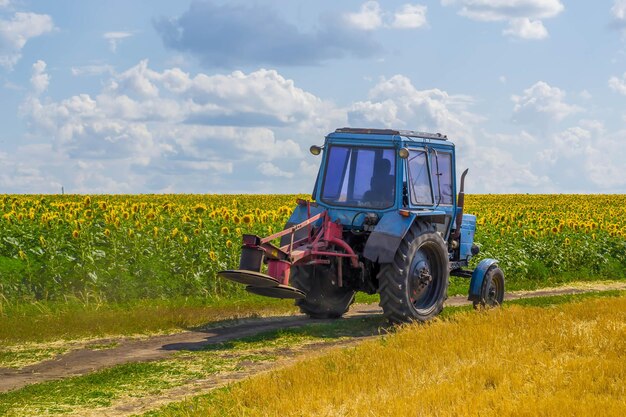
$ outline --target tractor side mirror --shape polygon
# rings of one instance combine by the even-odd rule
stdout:
[[[320,154],[322,149],[323,148],[317,145],[312,145],[310,148],[310,152],[311,154],[316,156]]]

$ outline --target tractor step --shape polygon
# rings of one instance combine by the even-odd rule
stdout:
[[[255,294],[269,297],[287,299],[302,299],[306,298],[306,294],[300,290],[296,288],[290,286],[284,285],[279,285],[272,287],[263,287],[247,286],[245,291]]]
[[[280,282],[274,278],[268,275],[259,272],[246,270],[226,270],[218,272],[218,275],[222,277],[238,283],[260,288],[272,287],[276,287],[280,285]]]

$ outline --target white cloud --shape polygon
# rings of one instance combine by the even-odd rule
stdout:
[[[419,4],[412,4],[408,3],[403,5],[393,13],[383,10],[377,1],[368,1],[362,4],[358,12],[344,14],[343,16],[348,25],[359,30],[370,31],[384,27],[396,29],[415,29],[427,26],[427,7]]]
[[[148,68],[148,60],[142,60],[139,64],[127,70],[116,76],[114,83],[110,86],[113,90],[126,92],[144,98],[153,98],[159,96],[159,89],[155,83],[161,75]]]
[[[431,131],[435,130],[453,137],[462,137],[468,139],[467,130],[469,126],[483,119],[469,112],[469,107],[473,104],[473,100],[470,96],[458,95],[452,95],[439,89],[417,90],[406,76],[396,75],[388,79],[383,79],[369,91],[369,100],[356,102],[351,107],[348,113],[350,125],[357,126],[405,128],[415,130]]]
[[[111,65],[105,64],[96,64],[92,65],[87,65],[76,67],[71,67],[71,74],[75,76],[95,76],[105,74],[113,74],[114,69]]]
[[[411,29],[423,27],[427,25],[427,20],[426,16],[427,10],[427,6],[416,4],[405,4],[399,10],[395,12],[391,26],[391,27],[401,29]]]
[[[543,39],[549,37],[548,32],[540,20],[531,20],[528,18],[517,18],[509,20],[509,27],[502,31],[504,35],[516,37],[524,39],[535,40]]]
[[[506,35],[536,40],[546,38],[548,33],[541,20],[555,17],[563,11],[564,7],[560,0],[440,0],[443,6],[457,6],[459,15],[478,21],[493,22],[508,21],[510,27],[502,32]]]
[[[626,0],[615,0],[613,5],[611,9],[611,14],[613,18],[614,24],[619,27],[626,27]]]
[[[443,6],[455,5],[459,6],[459,14],[475,20],[486,21],[499,21],[522,17],[539,18],[548,18],[556,16],[564,10],[564,7],[560,0],[441,0]]]
[[[503,75],[500,75],[498,79],[500,83],[505,84],[507,83],[507,77]]]
[[[541,166],[537,165],[538,169],[545,168],[547,173],[562,187],[566,187],[569,192],[599,192],[623,189],[626,184],[626,178],[620,173],[623,169],[623,156],[626,152],[626,131],[607,132],[602,122],[597,120],[580,120],[577,125],[568,128],[549,137],[542,152]]]
[[[38,60],[32,67],[32,75],[30,81],[34,92],[37,96],[47,90],[50,80],[50,76],[46,72],[46,64],[43,60]]]
[[[569,116],[578,112],[582,111],[582,108],[565,102],[566,93],[557,87],[553,87],[543,81],[539,81],[529,88],[525,90],[522,95],[514,95],[510,98],[515,104],[514,108],[515,120],[524,123],[531,123],[540,122],[546,118],[556,121],[560,121]]]
[[[62,160],[62,155],[58,155],[50,145],[30,145],[19,147],[10,153],[0,151],[0,186],[5,192],[22,193],[26,190],[36,193],[61,193],[62,182],[50,175],[46,172],[51,162]],[[39,161],[34,165],[32,161]]]
[[[616,76],[613,76],[609,79],[608,84],[611,89],[623,95],[626,95],[626,74],[625,72],[621,78],[620,78]]]
[[[287,172],[282,170],[275,165],[269,162],[264,162],[258,165],[259,172],[266,176],[273,177],[293,178],[294,174],[291,172]]]
[[[283,77],[274,70],[260,70],[246,74],[239,71],[223,75],[190,74],[176,68],[155,72],[145,60],[120,73],[113,73],[101,92],[94,94],[79,94],[57,101],[42,96],[49,82],[44,61],[39,61],[33,67],[32,91],[19,110],[31,127],[31,136],[53,139],[53,147],[69,167],[78,162],[90,164],[92,171],[76,178],[73,183],[60,180],[63,176],[58,167],[50,166],[57,173],[50,176],[76,189],[92,185],[96,191],[109,192],[119,182],[118,192],[159,191],[199,191],[211,187],[214,192],[231,190],[238,178],[248,178],[248,183],[236,185],[236,189],[250,191],[267,188],[267,181],[246,171],[250,164],[261,159],[267,175],[294,178],[293,174],[282,169],[283,162],[296,170],[298,161],[304,157],[300,141],[306,140],[307,148],[312,134],[327,133],[333,127],[346,124],[345,111],[295,86],[294,82]],[[127,190],[124,184],[135,184],[136,190]]]
[[[505,146],[507,147],[511,145],[522,144],[526,145],[531,144],[536,144],[538,141],[536,137],[529,133],[524,130],[520,132],[512,134],[498,133],[491,133],[485,130],[482,130],[480,136],[484,139],[488,139],[493,146]]]
[[[49,16],[43,14],[16,12],[10,20],[4,20],[0,19],[0,66],[10,69],[21,59],[21,51],[29,40],[50,32],[54,29],[53,19]]]
[[[315,177],[317,176],[319,168],[319,164],[320,162],[318,158],[315,163],[310,163],[304,160],[301,161],[298,168],[298,174],[308,178],[311,182],[315,181]]]
[[[10,0],[0,0],[0,7],[8,7],[10,4]]]
[[[458,169],[469,167],[468,192],[583,192],[624,190],[626,179],[617,175],[626,153],[626,132],[607,133],[602,123],[596,120],[581,120],[554,133],[539,134],[530,128],[491,134],[484,123],[485,119],[473,113],[474,98],[434,88],[419,90],[408,77],[401,75],[379,79],[364,100],[339,108],[298,87],[295,83],[272,70],[209,75],[188,73],[176,68],[154,71],[145,60],[119,74],[114,71],[100,92],[53,99],[45,94],[47,83],[45,63],[41,61],[33,66],[32,90],[21,107],[21,113],[30,127],[30,144],[39,137],[42,143],[20,147],[9,154],[0,152],[0,185],[8,192],[58,192],[62,184],[67,192],[197,192],[298,192],[311,190],[320,160],[302,152],[313,143],[321,143],[324,134],[339,126],[393,127],[446,133],[456,144]],[[562,120],[581,109],[568,103],[565,92],[544,82],[538,82],[515,97],[516,117],[526,122]]]
[[[553,137],[554,149],[559,156],[569,157],[583,153],[584,153],[592,137],[591,131],[580,126],[574,126],[556,134]]]
[[[378,2],[376,1],[368,1],[363,4],[358,12],[345,14],[346,21],[352,26],[361,30],[373,30],[381,27],[383,22],[382,17],[382,11]]]
[[[550,183],[549,177],[536,172],[531,161],[507,150],[497,147],[483,147],[472,150],[471,154],[464,156],[465,159],[471,158],[470,178],[471,182],[469,190],[476,184],[480,184],[481,192],[501,193],[504,189],[508,192],[519,192],[530,189],[546,189]]]
[[[114,32],[107,32],[103,34],[103,38],[109,42],[110,49],[114,54],[117,50],[117,47],[121,41],[134,35],[132,32],[113,31]]]

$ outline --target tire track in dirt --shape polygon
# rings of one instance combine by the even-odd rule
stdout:
[[[115,348],[101,350],[81,349],[71,351],[58,357],[19,369],[0,368],[0,393],[21,388],[27,385],[53,380],[82,375],[105,368],[132,362],[144,362],[165,359],[174,353],[183,350],[199,350],[208,345],[216,344],[273,330],[291,328],[318,323],[328,323],[328,320],[318,320],[310,319],[302,315],[297,316],[275,317],[248,320],[235,324],[203,330],[187,331],[175,334],[155,336],[139,340],[126,338],[114,339],[118,344]],[[505,300],[536,297],[541,297],[611,290],[626,290],[626,283],[619,283],[607,284],[592,284],[576,287],[563,287],[534,291],[514,292],[505,294]],[[358,304],[352,306],[349,312],[345,315],[346,319],[361,318],[382,314],[382,309],[376,304]],[[446,306],[459,306],[471,304],[464,296],[455,296],[446,300]]]
[[[105,407],[88,410],[82,409],[67,416],[86,417],[117,417],[139,415],[157,409],[170,403],[180,401],[193,396],[205,394],[215,389],[240,381],[249,377],[291,365],[302,359],[324,355],[334,348],[345,348],[356,345],[366,340],[374,339],[379,336],[358,336],[350,339],[328,342],[312,343],[296,349],[288,349],[281,351],[281,357],[275,361],[269,362],[254,362],[247,364],[244,369],[220,373],[208,376],[207,378],[191,381],[187,384],[164,390],[153,396],[131,397],[117,399],[110,407]]]

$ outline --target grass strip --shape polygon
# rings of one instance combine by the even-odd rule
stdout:
[[[31,342],[42,342],[58,340],[70,340],[171,332],[214,324],[228,320],[275,315],[293,314],[299,311],[290,300],[281,300],[251,295],[247,295],[236,298],[192,298],[165,300],[141,300],[124,303],[85,303],[73,298],[63,302],[3,303],[0,315],[0,347]],[[521,281],[507,284],[507,291],[528,290],[551,286],[568,282],[556,278],[545,282]],[[449,295],[467,294],[468,280],[451,276]],[[370,295],[358,293],[356,297],[356,303],[376,303],[380,300],[378,294]]]
[[[289,300],[282,300],[250,295],[239,299],[185,299],[163,300],[143,300],[121,304],[86,304],[74,299],[63,302],[40,302],[25,304],[5,305],[3,313],[0,317],[0,346],[29,342],[41,342],[60,339],[71,340],[89,338],[170,332],[179,329],[187,329],[227,320],[274,315],[292,314],[298,311]]]

